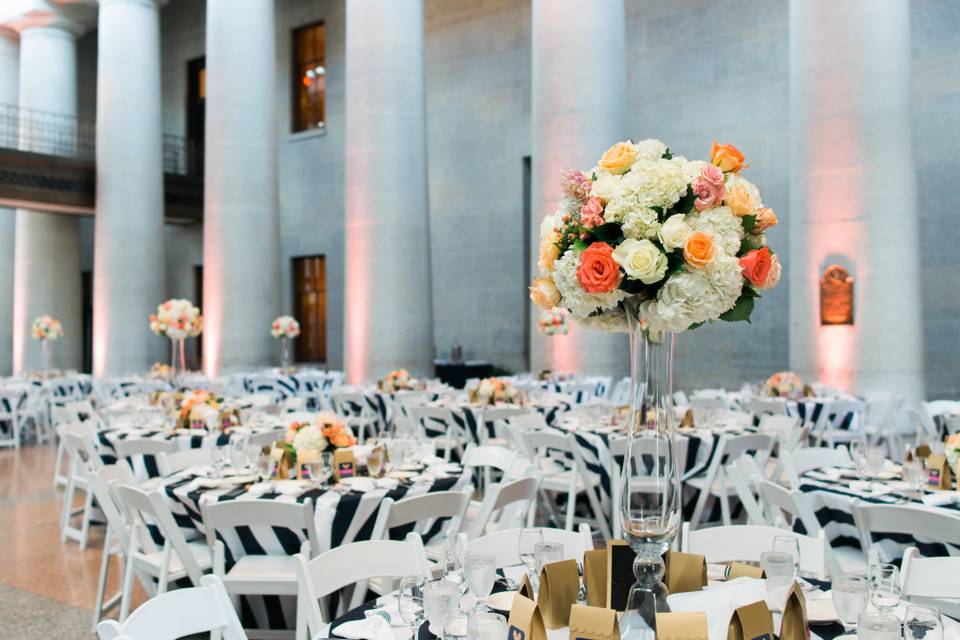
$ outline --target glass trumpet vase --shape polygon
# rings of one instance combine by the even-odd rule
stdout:
[[[292,340],[286,336],[280,338],[281,346],[281,369],[284,374],[288,373],[291,366],[292,344]]]
[[[49,377],[52,372],[52,347],[49,340],[45,339],[41,341],[41,368],[45,376]]]
[[[185,338],[170,338],[171,348],[170,364],[172,372],[171,379],[176,379],[180,375],[186,372],[185,355]]]
[[[669,593],[663,581],[665,567],[663,556],[678,533],[681,522],[681,476],[677,452],[677,427],[672,397],[673,351],[674,333],[652,334],[643,328],[637,318],[635,309],[628,309],[631,350],[631,403],[627,451],[620,480],[621,500],[619,507],[623,534],[636,555],[633,566],[636,582],[630,590],[621,626],[623,639],[655,640],[655,613],[670,611],[666,600]]]

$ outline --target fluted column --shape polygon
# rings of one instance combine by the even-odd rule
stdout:
[[[627,119],[625,21],[623,0],[598,0],[588,3],[577,0],[532,0],[532,140],[531,237],[532,273],[536,275],[540,225],[543,215],[554,213],[562,196],[559,179],[562,169],[589,169],[609,146],[628,137]],[[574,326],[568,335],[545,338],[536,328],[538,309],[531,312],[531,370],[551,369],[572,372],[622,374],[629,368],[627,341],[625,334],[607,334]]]
[[[417,375],[432,374],[433,347],[429,225],[426,170],[423,0],[368,0],[346,3],[346,295],[345,324],[347,376],[353,382],[379,376],[396,367],[406,367]]]
[[[37,315],[50,314],[61,320],[66,335],[55,344],[54,367],[79,369],[82,363],[82,328],[80,246],[80,222],[77,216],[54,214],[18,209],[16,214],[13,367],[15,372],[31,371],[40,367],[40,346],[31,336],[32,321]],[[76,25],[56,14],[35,13],[15,27],[20,31],[19,105],[22,109],[39,110],[69,116],[76,115]],[[42,152],[48,151],[42,144],[26,144],[22,133],[21,149]],[[21,127],[28,126],[29,115],[21,116]]]
[[[803,375],[858,392],[884,389],[916,400],[923,397],[923,345],[914,158],[911,133],[910,84],[911,57],[909,0],[790,0],[790,40],[791,173],[790,196],[790,348],[791,366]],[[818,277],[833,262],[849,268],[855,279],[854,326],[820,326]]]
[[[207,0],[205,185],[204,196],[204,370],[211,376],[222,370],[234,370],[267,365],[276,355],[268,327],[278,313],[280,282],[275,108],[276,56],[273,0]]]
[[[0,376],[10,375],[12,371],[14,275],[14,263],[16,215],[13,209],[0,207]],[[18,102],[19,62],[19,44],[15,33],[0,30],[0,105],[16,106]]]
[[[93,363],[95,376],[145,371],[158,356],[163,345],[147,329],[147,317],[163,299],[165,288],[163,229],[163,184],[160,73],[159,13],[156,0],[99,0],[97,98],[97,185],[94,258]]]

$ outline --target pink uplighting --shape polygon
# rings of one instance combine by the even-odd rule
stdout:
[[[352,384],[357,384],[363,381],[367,374],[367,357],[370,301],[369,297],[372,284],[370,280],[370,222],[365,214],[366,208],[365,204],[366,196],[360,188],[348,189],[346,218],[345,295],[346,379]]]

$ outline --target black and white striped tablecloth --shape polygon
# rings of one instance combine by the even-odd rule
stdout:
[[[493,407],[489,407],[471,404],[446,404],[445,407],[450,408],[454,422],[461,432],[468,436],[468,441],[479,445],[482,440],[482,429],[486,429],[487,437],[495,437],[494,422],[485,420],[483,416],[485,410]],[[547,424],[555,427],[563,415],[573,407],[573,402],[559,401],[549,403],[529,405],[543,415]],[[433,418],[426,426],[428,435],[436,436],[444,434],[446,426],[440,418]],[[495,405],[499,407],[513,407],[516,405]]]
[[[855,489],[850,483],[859,477],[842,478],[838,480],[823,474],[821,470],[812,470],[802,476],[800,488],[810,500],[811,506],[831,545],[860,548],[860,538],[853,518],[852,505],[857,502],[876,504],[903,504],[905,500],[912,506],[960,515],[960,506],[956,502],[946,506],[927,506],[916,500],[911,500],[899,492],[877,495]],[[917,546],[923,556],[960,555],[960,524],[955,531],[944,531],[939,540],[927,540],[904,534],[875,532],[873,543],[879,546],[882,556],[891,561],[898,561],[909,546]]]

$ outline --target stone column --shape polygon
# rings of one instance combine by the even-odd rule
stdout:
[[[280,283],[275,103],[276,64],[275,3],[271,0],[208,0],[206,24],[206,113],[204,223],[204,369],[207,374],[260,367],[276,359],[276,347],[269,333],[270,322],[278,315]]]
[[[554,212],[562,195],[559,180],[562,169],[589,169],[609,146],[630,136],[627,125],[627,89],[624,0],[599,0],[589,3],[572,0],[532,0],[532,133],[531,238],[532,274],[536,275],[540,225],[543,216]],[[607,334],[574,326],[568,335],[545,338],[536,327],[539,310],[534,307],[531,314],[530,369],[535,372],[545,368],[563,371],[603,374],[625,374],[629,369],[628,341],[625,334]],[[633,137],[654,137],[637,130]]]
[[[15,233],[16,219],[15,210],[0,206],[0,376],[10,375],[12,371],[14,275]],[[0,104],[2,109],[14,109],[18,103],[19,61],[19,43],[14,32],[10,32],[0,29]]]
[[[346,307],[345,311],[346,369],[350,382],[378,377],[397,367],[405,367],[416,375],[432,374],[433,340],[425,128],[423,0],[367,0],[347,3],[346,26]]]
[[[856,392],[889,391],[917,401],[923,397],[923,344],[914,160],[911,133],[910,82],[911,57],[909,0],[844,0],[790,0],[790,107],[791,111],[790,200],[790,355],[792,368],[809,379],[817,379]],[[854,275],[854,325],[850,326],[821,326],[819,278],[829,264],[841,264]]]
[[[35,316],[48,314],[61,319],[65,336],[55,343],[53,365],[62,369],[79,369],[82,363],[82,330],[80,248],[80,219],[75,216],[17,209],[16,217],[13,347],[13,370],[17,372],[36,370],[41,364],[41,347],[31,336],[31,326]],[[21,109],[46,111],[67,116],[76,116],[76,36],[78,25],[57,15],[38,12],[30,15],[28,19],[15,25],[20,34],[19,103]],[[53,150],[44,148],[44,142],[27,145],[21,132],[21,148],[42,153]],[[29,126],[29,112],[21,112],[21,127]],[[69,129],[63,131],[69,137]]]
[[[156,0],[99,0],[97,96],[97,183],[94,255],[93,368],[96,376],[113,375],[145,371],[160,356],[162,344],[147,328],[147,318],[163,300],[165,284],[163,229],[163,186],[160,69],[159,14]]]

